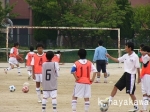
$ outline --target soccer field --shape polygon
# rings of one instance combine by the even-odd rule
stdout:
[[[17,69],[12,70],[7,73],[9,74],[5,74],[3,70],[5,68],[0,68],[0,99],[0,112],[41,112],[41,103],[36,102],[38,101],[35,89],[35,82],[31,80],[28,81],[27,78],[28,77],[26,68],[21,68],[22,76],[18,76],[17,73]],[[98,104],[98,98],[103,100],[104,99],[110,96],[110,93],[113,87],[116,82],[121,76],[124,73],[123,68],[119,68],[118,64],[110,64],[107,66],[109,73],[110,71],[110,76],[108,79],[108,83],[103,83],[104,79],[102,74],[101,81],[101,83],[93,83],[92,86],[92,96],[90,99],[90,107],[89,112],[100,112]],[[70,73],[71,66],[74,64],[70,63],[65,63],[65,65],[60,65],[60,75],[58,78],[58,95],[57,99],[58,103],[57,110],[58,108],[58,112],[71,112],[71,106],[72,94],[74,86],[74,78]],[[131,105],[127,105],[127,101],[129,100],[129,95],[125,94],[125,88],[122,92],[118,91],[117,95],[115,96],[113,100],[119,101],[114,104],[110,106],[108,111],[106,112],[127,112],[128,110],[133,108],[133,106]],[[84,112],[84,99],[78,99],[77,102],[77,112]],[[137,100],[141,100],[142,98],[141,88],[141,84],[136,84],[136,90],[135,94],[137,98]],[[27,93],[23,93],[22,90],[22,86],[24,82],[28,82],[30,83],[29,92]],[[48,99],[47,106],[47,112],[52,112],[52,110],[51,99]],[[11,85],[15,85],[17,91],[13,92],[9,92],[9,86]],[[10,65],[4,63],[0,63],[0,67],[5,66],[5,67]],[[143,106],[139,105],[139,109]],[[122,106],[119,106],[121,103],[122,102]]]

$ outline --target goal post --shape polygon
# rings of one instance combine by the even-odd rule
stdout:
[[[106,28],[92,27],[47,27],[33,26],[11,26],[13,27],[9,26],[7,27],[6,28],[6,48],[7,62],[8,60],[8,40],[9,36],[8,38],[9,34],[8,36],[9,30],[9,29],[13,29],[11,28],[16,29],[49,29],[64,30],[114,30],[118,31],[118,57],[122,56],[121,55],[120,40],[120,28]]]

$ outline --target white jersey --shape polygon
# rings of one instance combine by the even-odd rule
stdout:
[[[124,62],[124,71],[131,74],[136,74],[137,70],[137,68],[140,68],[139,57],[138,58],[137,53],[136,55],[134,51],[130,56],[128,53],[127,53],[122,56],[123,57],[118,58],[119,63],[120,62]]]
[[[25,58],[27,61],[28,59],[28,52]],[[29,52],[30,54],[34,54],[34,52]]]
[[[42,83],[43,91],[50,91],[57,90],[57,80],[58,74],[59,66],[57,62],[44,62],[42,66]]]
[[[143,56],[142,57],[143,64],[146,64],[149,60],[150,62],[150,57],[146,54],[147,55]]]
[[[10,50],[10,54],[13,54],[14,52],[14,48],[13,46]],[[17,56],[19,53],[17,48],[17,50]]]

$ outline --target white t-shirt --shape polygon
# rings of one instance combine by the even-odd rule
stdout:
[[[150,62],[150,57],[146,54],[145,56],[142,56],[142,61],[145,65],[149,60]]]
[[[136,74],[137,70],[137,68],[140,68],[139,57],[138,59],[137,53],[136,55],[134,51],[130,56],[128,53],[123,55],[122,57],[118,58],[119,62],[124,62],[124,71],[131,74]]]
[[[14,48],[11,48],[10,51],[11,54],[14,53]],[[19,53],[17,48],[17,50],[17,56]]]
[[[60,58],[60,54],[54,54],[59,58]]]
[[[97,72],[97,70],[95,66],[91,63],[92,64],[91,67],[91,72]],[[82,64],[86,64],[87,63],[87,59],[81,59],[78,61]],[[71,70],[71,73],[74,73],[76,70],[76,65],[74,64]]]
[[[28,57],[28,53],[25,58],[27,61]],[[34,52],[29,52],[30,54],[34,54]]]

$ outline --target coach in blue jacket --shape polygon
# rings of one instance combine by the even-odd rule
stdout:
[[[106,48],[101,45],[103,45],[103,41],[101,39],[98,43],[98,46],[95,50],[95,51],[93,59],[93,63],[97,62],[96,63],[96,67],[98,72],[97,74],[97,78],[95,83],[99,83],[100,81],[100,73],[102,69],[102,73],[104,73],[104,79],[105,77],[104,83],[107,83],[107,77],[106,68],[106,64],[108,64],[108,58],[106,57],[107,51],[107,49]]]

